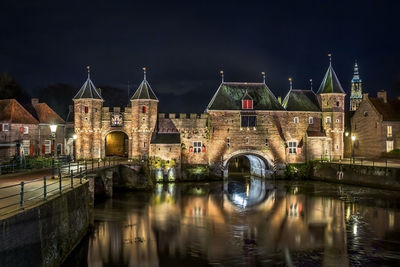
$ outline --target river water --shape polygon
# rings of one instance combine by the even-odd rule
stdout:
[[[95,228],[70,255],[63,266],[265,266],[392,266],[400,263],[400,193],[392,191],[317,182],[290,182],[286,181],[274,182],[251,178],[240,178],[230,178],[227,182],[164,184],[157,184],[154,192],[116,192],[114,198],[97,204],[95,208]]]

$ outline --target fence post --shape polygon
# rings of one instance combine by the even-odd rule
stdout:
[[[73,177],[70,178],[71,184],[71,188],[75,187],[73,185]]]
[[[46,180],[46,176],[44,176],[43,179],[43,187],[44,191],[43,192],[44,196],[44,200],[48,199],[47,198],[47,189]]]
[[[109,158],[109,168],[111,165],[111,158]]]
[[[79,170],[79,175],[82,175],[82,167],[80,167]]]
[[[20,209],[23,210],[24,210],[24,184],[23,180],[20,184]]]
[[[79,177],[80,181],[80,184],[82,184],[82,176]]]
[[[374,160],[372,160],[372,165],[374,168]]]
[[[68,173],[70,173],[71,168],[71,164],[69,160],[68,165]]]
[[[97,161],[98,165],[97,163],[99,169],[100,167],[100,161],[99,160]]]
[[[85,160],[85,173],[87,176],[87,162]]]
[[[59,193],[62,194],[62,179],[59,179]]]
[[[62,178],[61,168],[58,168],[58,173],[59,179],[63,179]]]
[[[79,170],[80,169],[79,164],[79,160],[77,163],[77,170]]]
[[[94,169],[94,160],[93,157],[91,161],[93,162],[91,162],[92,170]]]

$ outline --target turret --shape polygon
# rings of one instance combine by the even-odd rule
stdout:
[[[74,105],[74,129],[77,136],[76,143],[76,158],[101,158],[101,147],[102,143],[101,136],[101,116],[103,103],[104,101],[99,91],[90,79],[90,66],[87,67],[88,72],[88,76],[85,82],[73,99]]]
[[[362,81],[360,78],[359,74],[358,65],[356,61],[354,67],[354,72],[353,77],[351,81],[351,86],[350,105],[350,111],[354,111],[357,110],[362,100]]]
[[[343,157],[343,143],[344,121],[344,111],[345,97],[346,95],[340,83],[332,66],[331,58],[331,54],[329,54],[330,62],[328,69],[321,84],[317,93],[320,103],[322,111],[322,124],[327,136],[332,138],[332,158],[338,159]]]
[[[157,118],[158,108],[158,103],[159,101],[147,80],[146,75],[146,68],[143,68],[144,74],[144,78],[142,82],[134,94],[131,99],[132,121],[133,136],[132,145],[132,157],[136,158],[139,157],[145,157],[149,155],[149,150],[150,142],[152,135],[155,130]]]

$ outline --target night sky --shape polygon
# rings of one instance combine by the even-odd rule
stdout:
[[[187,1],[183,2],[169,1],[154,2],[150,1],[49,1],[0,1],[0,72],[9,72],[28,92],[57,83],[67,83],[78,87],[87,79],[85,66],[90,65],[92,69],[92,79],[96,85],[107,85],[127,90],[129,80],[132,94],[142,80],[142,66],[148,67],[148,80],[159,97],[161,111],[176,111],[199,112],[203,111],[220,83],[219,70],[224,69],[226,81],[262,82],[261,72],[266,71],[267,84],[276,96],[284,96],[288,90],[288,77],[293,77],[294,88],[309,88],[309,78],[314,79],[314,90],[318,88],[329,64],[327,53],[333,53],[333,66],[346,92],[349,92],[354,60],[358,61],[365,91],[375,95],[376,91],[386,89],[392,97],[399,95],[400,89],[400,42],[399,1],[264,1],[264,3],[245,1]]]

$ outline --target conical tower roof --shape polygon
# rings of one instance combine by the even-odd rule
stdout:
[[[151,87],[146,78],[146,68],[143,68],[144,72],[144,78],[142,82],[132,97],[131,100],[157,100],[158,102],[158,99],[155,94]]]
[[[103,99],[93,83],[90,78],[90,67],[87,67],[88,71],[88,77],[87,79],[78,92],[74,97],[73,100],[78,99],[98,99],[103,100]]]
[[[329,67],[321,84],[317,93],[318,94],[337,93],[345,94],[345,93],[339,81],[333,68],[331,62],[329,66]]]

